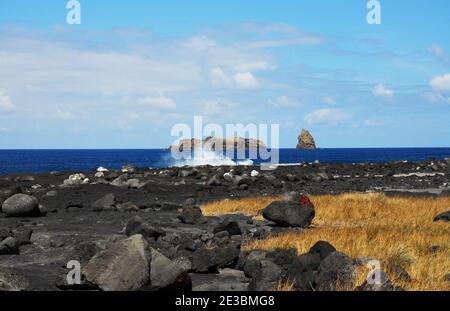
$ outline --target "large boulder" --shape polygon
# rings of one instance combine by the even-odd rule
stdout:
[[[246,276],[251,277],[256,277],[259,271],[260,267],[260,262],[264,259],[266,258],[266,252],[259,250],[252,250],[246,257],[244,262],[243,263],[243,270]]]
[[[247,290],[250,281],[245,275],[243,271],[228,268],[220,270],[218,274],[192,274],[193,291],[201,291],[205,292],[218,291],[226,292],[235,291],[240,291],[242,292]]]
[[[315,255],[319,256],[321,260],[325,259],[328,255],[336,251],[335,247],[333,246],[329,243],[325,241],[318,241],[317,243],[313,245],[309,251],[309,253]]]
[[[19,244],[15,238],[11,237],[7,237],[7,238],[0,242],[0,255],[4,255],[19,254]]]
[[[441,221],[446,222],[450,221],[450,211],[448,211],[443,213],[442,213],[438,215],[436,217],[435,216],[433,220],[434,222]]]
[[[259,264],[257,273],[252,279],[248,287],[248,290],[253,291],[267,291],[276,289],[277,285],[279,284],[282,279],[282,269],[276,264],[272,261],[267,259],[263,259]]]
[[[322,260],[318,268],[318,271],[316,279],[316,290],[332,291],[340,289],[351,289],[352,286],[355,279],[355,273],[357,266],[354,259],[342,253],[336,251],[330,254]]]
[[[274,222],[278,225],[284,227],[299,227],[304,228],[309,227],[312,221],[315,216],[315,210],[312,204],[306,196],[302,196],[298,201],[293,199],[278,201],[273,202],[266,207],[263,211],[263,217],[266,219]]]
[[[116,210],[116,205],[115,207],[116,202],[116,198],[115,198],[114,194],[110,193],[111,194],[107,194],[93,203],[92,206],[93,211],[98,211],[96,212],[105,211],[112,211]]]
[[[88,263],[83,270],[83,274],[88,282],[105,291],[133,291],[141,289],[148,285],[150,278],[150,268],[148,249],[148,244],[142,235],[134,235],[126,239],[119,241],[113,244],[108,248],[96,254]]]
[[[29,284],[27,280],[25,278],[18,274],[14,272],[7,269],[1,268],[0,269],[0,291],[24,291],[28,289],[29,288]]]
[[[128,182],[128,174],[122,174],[113,180],[110,184],[114,186],[121,187],[128,187],[127,180]]]
[[[136,234],[140,234],[141,235],[145,238],[152,238],[157,239],[161,236],[165,236],[166,233],[161,229],[159,228],[154,227],[144,221],[141,217],[137,216],[134,216],[127,224],[125,230],[125,232],[127,236],[132,236]]]
[[[287,279],[294,282],[294,287],[299,290],[305,291],[314,289],[316,272],[321,262],[320,256],[308,253],[299,256],[293,261],[288,270],[288,275]]]
[[[38,199],[36,197],[25,194],[15,194],[4,202],[2,206],[2,212],[6,214],[7,216],[12,217],[32,217],[41,216],[41,212],[40,212]]]
[[[24,245],[31,244],[31,238],[33,231],[31,228],[27,227],[19,227],[13,230],[12,231],[12,235],[16,240],[18,245],[20,246]]]
[[[150,278],[151,290],[192,290],[192,284],[191,279],[188,273],[183,268],[160,253],[154,249],[151,249]]]
[[[207,221],[203,214],[201,210],[198,206],[187,206],[189,207],[184,207],[179,214],[178,217],[181,221],[181,222],[186,224],[197,225],[205,223]]]
[[[219,224],[215,227],[213,232],[216,234],[217,233],[225,231],[231,236],[236,235],[242,235],[242,231],[239,225],[236,221],[231,221],[225,220]]]
[[[206,248],[197,249],[193,254],[193,267],[194,271],[201,273],[212,272],[217,272],[220,268],[232,267],[237,261],[239,257],[240,251],[237,247],[233,246],[229,246],[225,247],[219,247],[210,249]]]

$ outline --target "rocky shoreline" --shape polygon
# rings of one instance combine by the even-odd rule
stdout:
[[[314,216],[314,206],[309,202],[308,195],[354,192],[382,192],[391,195],[426,196],[450,196],[450,160],[439,161],[356,164],[334,164],[308,163],[280,167],[269,172],[253,166],[190,167],[159,169],[144,169],[126,165],[120,170],[108,170],[104,168],[89,172],[62,172],[0,176],[0,276],[0,289],[13,290],[74,290],[79,289],[124,290],[266,290],[275,287],[282,280],[293,280],[295,288],[301,290],[334,290],[336,278],[345,280],[347,274],[360,264],[362,259],[352,258],[335,250],[333,246],[325,242],[319,242],[306,254],[298,255],[290,251],[243,251],[240,246],[246,241],[289,230],[300,231],[309,226]],[[225,199],[278,195],[291,194],[287,199],[273,203],[264,210],[264,221],[238,214],[209,217],[203,216],[199,206],[207,202]],[[67,263],[73,260],[80,262],[82,270],[82,282],[78,285],[67,284]],[[382,286],[378,288],[366,284],[361,290],[396,290],[395,286],[385,277]],[[448,214],[439,217],[439,221],[448,221]]]

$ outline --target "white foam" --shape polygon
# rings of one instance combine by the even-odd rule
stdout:
[[[227,166],[248,165],[253,165],[253,160],[248,159],[241,161],[234,161],[230,158],[216,153],[212,151],[207,151],[200,149],[195,149],[194,152],[193,157],[189,159],[185,159],[177,161],[174,165],[175,167],[190,166],[192,167],[209,165],[214,166]]]

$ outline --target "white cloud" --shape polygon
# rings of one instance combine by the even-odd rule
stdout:
[[[210,73],[210,79],[213,86],[217,87],[222,86],[227,86],[231,84],[230,79],[220,67],[215,67],[217,68],[212,69]]]
[[[329,97],[324,97],[323,100],[323,102],[329,105],[335,105],[336,103],[336,102],[333,98]]]
[[[12,91],[23,91],[26,86],[31,86],[42,93],[56,91],[80,95],[98,95],[117,96],[146,94],[150,92],[165,91],[165,92],[190,90],[195,89],[202,85],[201,65],[195,56],[182,57],[175,49],[171,48],[171,43],[164,42],[162,49],[166,49],[168,55],[160,54],[156,47],[152,53],[142,50],[134,50],[130,47],[117,51],[107,46],[97,49],[90,49],[88,45],[72,45],[60,40],[48,40],[41,38],[37,38],[31,36],[25,39],[16,39],[8,37],[1,37],[2,45],[0,52],[0,59],[8,59],[8,62],[0,62],[0,85],[9,85]]]
[[[450,97],[446,97],[443,95],[439,93],[435,92],[426,92],[422,94],[422,96],[427,102],[434,103],[442,103],[442,102],[450,104]]]
[[[383,84],[379,84],[375,86],[372,92],[375,97],[381,97],[390,98],[394,96],[394,91],[385,87]]]
[[[195,51],[203,51],[216,46],[216,42],[213,40],[205,36],[195,36],[197,37],[192,37],[187,40],[187,41],[182,43],[182,46]]]
[[[302,45],[314,45],[323,43],[325,41],[321,37],[307,36],[283,39],[263,40],[251,42],[245,46],[252,49],[275,48],[273,47],[284,47]]]
[[[436,57],[442,57],[445,53],[444,49],[439,46],[440,45],[434,44],[427,50]]]
[[[5,90],[1,89],[0,90],[0,110],[7,112],[10,112],[14,110],[15,108],[15,106],[10,97]]]
[[[332,109],[327,108],[323,109],[319,109],[312,112],[305,116],[304,120],[310,125],[315,124],[335,124],[347,122],[351,119],[351,115],[348,113],[339,109]]]
[[[225,118],[229,118],[235,116],[236,108],[239,104],[225,99],[218,99],[216,100],[210,100],[206,101],[202,104],[200,114],[205,116],[212,117],[217,123],[217,120]]]
[[[258,88],[259,85],[256,79],[251,72],[246,72],[242,73],[238,73],[233,76],[234,82],[235,82],[237,87],[245,89],[254,89]]]
[[[276,68],[276,66],[267,61],[248,61],[237,64],[234,68],[235,70],[239,72],[256,71],[267,70],[271,70]]]
[[[157,97],[151,97],[149,96],[141,98],[138,99],[138,104],[148,106],[155,109],[162,110],[175,110],[176,108],[176,104],[174,100],[163,95],[161,95]]]
[[[72,112],[68,111],[64,111],[59,109],[52,115],[56,118],[62,119],[65,120],[70,120],[75,118],[75,116]]]
[[[268,102],[271,105],[278,108],[285,108],[296,107],[301,106],[301,103],[297,101],[295,101],[290,98],[286,96],[280,96],[273,99],[269,99]]]
[[[429,49],[428,47],[428,51],[439,60],[445,64],[445,65],[449,65],[450,63],[450,55],[440,46],[436,44],[433,44]]]
[[[249,41],[245,46],[248,48],[256,49],[278,47],[321,44],[325,42],[325,38],[316,34],[306,33],[294,27],[285,24],[275,23],[263,24],[265,23],[254,23],[250,22],[242,25],[241,31],[254,33],[262,35],[269,35],[270,39],[264,39]]]
[[[441,76],[438,76],[432,79],[429,83],[434,92],[440,92],[444,93],[446,92],[450,92],[450,73],[448,73]]]
[[[365,126],[374,127],[379,126],[383,126],[384,124],[384,122],[380,121],[370,120],[368,119],[363,122],[363,123]]]

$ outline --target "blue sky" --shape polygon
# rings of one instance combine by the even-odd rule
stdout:
[[[207,123],[278,123],[281,128],[280,143],[282,147],[294,147],[301,128],[308,128],[315,136],[320,147],[449,147],[450,130],[450,2],[446,0],[419,1],[381,0],[382,25],[369,25],[366,21],[366,0],[277,1],[127,1],[81,0],[81,25],[67,25],[66,20],[66,0],[1,0],[0,5],[0,148],[159,148],[172,144],[171,127],[178,123],[192,124],[194,115],[202,115]]]

